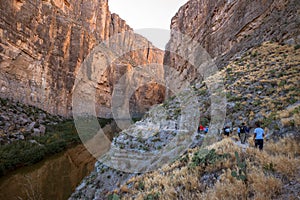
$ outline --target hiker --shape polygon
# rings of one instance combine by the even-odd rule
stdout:
[[[205,128],[200,124],[200,126],[198,128],[198,133],[202,132],[202,130],[203,132]]]
[[[204,133],[208,133],[209,129],[207,126],[204,128]]]
[[[229,135],[231,131],[229,126],[225,126],[223,130],[225,136],[229,136]]]
[[[255,144],[256,149],[258,146],[261,151],[263,148],[264,132],[264,131],[260,126],[260,122],[257,122],[255,123],[256,127],[254,131],[254,139],[253,137]]]
[[[242,144],[245,144],[246,138],[246,134],[249,133],[249,129],[248,128],[245,124],[244,121],[240,127],[238,127],[238,131],[237,129],[239,137]]]

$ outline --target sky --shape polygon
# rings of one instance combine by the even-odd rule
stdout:
[[[170,28],[171,19],[177,12],[180,7],[185,4],[189,0],[108,0],[109,4],[109,8],[112,13],[118,14],[121,18],[125,20],[127,24],[137,32],[143,35],[155,45],[160,48],[163,48],[165,40],[168,40],[168,32]],[[160,39],[157,37],[159,30],[160,29],[163,33]],[[160,41],[154,41],[159,39]],[[152,30],[156,29],[157,31]],[[156,43],[159,42],[159,44]]]

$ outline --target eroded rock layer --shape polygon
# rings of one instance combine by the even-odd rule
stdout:
[[[215,62],[218,67],[224,67],[232,57],[240,55],[248,49],[258,45],[265,41],[275,41],[280,43],[293,44],[300,44],[300,21],[299,17],[300,3],[296,0],[281,0],[277,1],[271,0],[258,0],[254,1],[240,0],[191,0],[184,4],[179,10],[172,20],[171,25],[172,32],[168,47],[171,52],[165,52],[164,64],[173,67],[182,74],[188,74],[188,79],[192,80],[199,76],[188,63],[188,58],[182,58],[186,51],[190,51],[187,55],[189,56],[199,54],[195,46],[198,45],[204,48]],[[186,36],[195,43],[190,45],[183,45],[183,36],[178,34],[178,32]],[[167,77],[173,76],[169,74]]]
[[[153,47],[151,43],[139,35],[133,33],[132,29],[118,15],[110,13],[107,0],[33,0],[26,1],[22,0],[0,1],[0,92],[0,96],[38,107],[52,114],[70,116],[72,109],[72,97],[76,76],[80,69],[81,64],[94,47],[101,42],[107,41],[108,48],[119,46],[124,47],[124,43],[132,48],[139,46],[144,48],[134,51],[129,51],[114,63],[106,62],[107,72],[104,77],[98,77],[107,80],[106,84],[99,85],[97,94],[103,94],[98,105],[103,108],[98,114],[102,117],[110,117],[111,97],[114,85],[118,80],[114,77],[120,77],[127,72],[126,70],[131,69],[139,65],[145,65],[149,63],[162,64],[163,52]],[[143,112],[152,104],[162,101],[164,96],[162,87],[153,87],[143,87],[133,95],[132,102],[133,113]],[[113,37],[118,33],[128,33]],[[147,100],[142,99],[148,95]],[[113,41],[108,39],[114,37]]]

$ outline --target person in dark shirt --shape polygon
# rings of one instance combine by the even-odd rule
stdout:
[[[249,128],[245,125],[244,121],[242,124],[238,129],[238,134],[242,144],[245,144],[246,140],[246,136],[248,132],[249,134]]]

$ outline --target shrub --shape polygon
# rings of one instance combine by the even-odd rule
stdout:
[[[119,195],[115,194],[111,194],[109,195],[108,196],[108,200],[119,200],[120,199]]]
[[[296,50],[300,48],[300,45],[298,44],[294,46],[294,50]]]
[[[108,124],[112,123],[113,119],[111,118],[98,118],[98,121],[101,127],[103,127]],[[133,120],[138,120],[138,118],[134,118]]]
[[[145,189],[145,185],[143,181],[139,181],[137,187],[138,190],[143,191]]]
[[[47,145],[46,146],[46,150],[47,154],[51,154],[58,153],[65,149],[67,145],[65,141],[61,139],[62,140],[58,140],[51,143]]]
[[[246,166],[247,168],[246,162],[241,160],[239,156],[237,151],[235,151],[235,155],[237,163],[238,169],[237,171],[233,171],[232,170],[231,175],[239,180],[241,180],[245,182],[247,181]]]
[[[152,194],[148,194],[145,198],[144,196],[144,200],[158,200],[160,195],[159,193],[156,193]]]
[[[29,141],[16,141],[6,145],[0,146],[0,176],[5,175],[6,172],[13,170],[19,167],[31,165],[40,161],[46,156],[61,152],[69,146],[76,144],[80,142],[74,123],[70,119],[53,126],[47,126],[47,131],[44,136],[36,137],[29,138],[37,143],[32,143]]]
[[[192,162],[190,166],[192,167],[202,165],[206,166],[211,164],[215,164],[217,161],[225,158],[229,156],[229,154],[217,154],[215,149],[207,150],[209,149],[202,149],[193,154],[192,161]]]
[[[275,168],[275,163],[274,165],[271,161],[270,163],[265,164],[263,167],[264,170],[274,172],[275,170],[274,166]]]
[[[274,112],[272,112],[269,116],[263,119],[262,124],[263,127],[267,127],[271,125],[273,121],[274,122],[276,119],[276,113]]]

